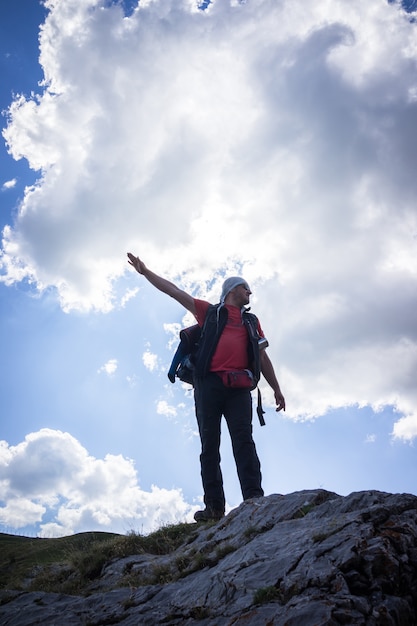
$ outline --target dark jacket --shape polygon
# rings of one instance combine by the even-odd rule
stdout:
[[[226,307],[218,305],[210,305],[207,311],[206,317],[202,329],[198,348],[194,358],[194,363],[195,367],[194,372],[195,377],[200,378],[204,377],[209,371],[212,358],[221,335],[226,325],[228,317],[228,312]],[[260,377],[260,362],[258,340],[259,342],[258,323],[258,318],[253,314],[244,309],[242,313],[242,319],[248,332],[248,347],[249,367],[257,384]]]

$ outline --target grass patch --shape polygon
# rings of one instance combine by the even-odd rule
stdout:
[[[0,533],[0,588],[21,588],[21,584],[25,577],[36,567],[42,567],[57,563],[63,563],[68,562],[69,555],[75,551],[89,550],[92,545],[98,545],[118,537],[115,533],[93,532],[89,533],[82,533],[68,537],[52,539],[30,538]]]
[[[264,604],[278,600],[280,597],[280,593],[278,589],[274,586],[269,586],[260,588],[255,592],[253,600],[254,604]]]
[[[252,525],[247,528],[244,532],[244,536],[249,540],[252,540],[253,538],[270,530],[274,527],[274,523],[272,521],[260,526],[256,526]]]
[[[196,525],[183,524],[167,525],[146,536],[132,532],[125,536],[112,533],[96,532],[81,533],[67,537],[46,539],[22,537],[0,533],[0,589],[22,589],[27,578],[32,578],[31,589],[72,593],[79,593],[85,584],[100,576],[104,565],[113,559],[122,558],[136,554],[150,554],[159,555],[170,554],[185,542],[191,543],[197,535]],[[160,571],[160,578],[164,579],[164,574]]]
[[[236,550],[234,546],[228,543],[216,546],[214,541],[206,543],[203,549],[198,550],[191,545],[198,535],[200,530],[197,525],[184,524],[166,525],[155,532],[145,536],[132,532],[127,535],[97,532],[84,533],[56,539],[38,539],[0,534],[0,588],[5,589],[28,590],[63,593],[75,595],[85,595],[94,588],[94,581],[100,578],[105,565],[114,560],[141,554],[160,556],[173,554],[181,545],[185,549],[173,555],[172,559],[156,560],[153,565],[151,560],[143,567],[135,568],[134,563],[127,563],[123,574],[116,584],[124,586],[135,586],[165,584],[187,576],[206,567],[213,567],[222,559]]]
[[[312,503],[310,504],[304,505],[297,510],[294,515],[292,519],[300,519],[304,517],[312,510],[316,507],[316,503]]]

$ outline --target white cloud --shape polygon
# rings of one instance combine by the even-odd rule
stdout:
[[[0,506],[0,524],[14,528],[19,528],[35,524],[41,521],[46,511],[46,507],[39,504],[28,499],[19,497],[8,500],[5,506]]]
[[[42,174],[37,185],[27,190],[15,224],[4,229],[2,265],[6,284],[26,278],[39,287],[56,286],[63,309],[108,311],[117,304],[116,283],[128,269],[125,254],[128,249],[141,254],[151,267],[198,294],[216,299],[225,272],[244,274],[254,290],[254,310],[260,314],[287,399],[288,413],[293,418],[319,416],[331,408],[353,405],[378,407],[390,404],[408,421],[396,425],[395,435],[405,440],[415,437],[416,394],[414,381],[417,361],[416,288],[417,101],[415,97],[416,26],[397,5],[380,0],[317,2],[260,0],[243,3],[214,1],[205,12],[196,10],[196,3],[161,0],[139,4],[138,10],[125,19],[120,6],[98,6],[96,0],[47,2],[50,12],[41,34],[41,61],[45,74],[45,93],[26,101],[22,96],[12,104],[5,136],[15,158],[23,157]],[[150,371],[157,366],[157,356],[147,351],[143,360]]]
[[[104,372],[110,376],[116,372],[118,365],[118,360],[116,359],[109,359],[103,366],[99,368],[98,373]]]
[[[143,353],[142,358],[143,362],[146,368],[150,371],[154,371],[157,367],[158,363],[158,359],[157,355],[151,352],[149,351],[151,350],[147,350]]]
[[[7,181],[3,183],[2,187],[2,191],[3,191],[14,188],[15,187],[17,183],[17,179],[15,178],[12,179]]]
[[[156,529],[160,524],[189,520],[193,509],[185,502],[179,489],[163,489],[154,485],[149,493],[139,488],[137,473],[132,461],[120,455],[106,455],[104,459],[97,459],[91,456],[76,439],[67,433],[49,429],[43,429],[27,436],[24,441],[13,447],[3,441],[0,450],[0,470],[1,492],[0,521],[3,525],[17,529],[37,523],[40,536],[61,536],[92,529],[122,532],[132,529],[145,533]]]
[[[126,379],[130,387],[132,388],[136,387],[138,379],[139,378],[135,375],[131,375],[133,376],[127,376]]]
[[[417,414],[411,414],[405,416],[400,419],[394,424],[393,433],[394,438],[400,439],[408,442],[412,442],[417,436]]]
[[[157,402],[157,413],[169,417],[175,417],[177,414],[177,410],[174,406],[170,405],[165,400],[161,400]]]
[[[164,331],[169,335],[168,347],[171,349],[176,349],[179,342],[179,334],[182,328],[186,327],[185,323],[183,326],[177,323],[166,323],[163,325]],[[195,324],[194,317],[193,319]]]
[[[132,289],[128,289],[123,297],[122,296],[121,303],[121,307],[125,307],[128,302],[133,298],[135,297],[139,290],[139,288],[136,288]]]

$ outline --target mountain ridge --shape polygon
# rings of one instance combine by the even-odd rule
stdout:
[[[53,624],[65,613],[65,625],[80,624],[97,625],[118,623],[127,626],[152,624],[251,625],[295,626],[351,624],[413,626],[417,623],[417,496],[409,494],[393,494],[369,490],[343,496],[320,489],[300,491],[285,495],[276,494],[244,502],[216,524],[188,525],[181,544],[169,553],[152,555],[144,549],[138,553],[108,560],[101,565],[79,595],[34,590],[30,579],[23,590],[0,590],[0,617],[6,626],[29,626],[36,623]],[[55,564],[57,576],[74,575],[65,570],[65,564]]]

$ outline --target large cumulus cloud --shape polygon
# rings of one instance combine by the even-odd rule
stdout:
[[[24,158],[41,174],[35,187],[27,189],[15,221],[3,230],[3,280],[9,284],[26,278],[40,288],[55,286],[64,310],[108,310],[116,303],[115,286],[125,270],[125,250],[139,251],[152,267],[202,295],[215,296],[224,272],[243,272],[254,288],[256,305],[271,341],[272,353],[284,378],[292,417],[318,416],[330,408],[349,405],[394,406],[402,419],[394,426],[394,435],[410,441],[417,435],[417,401],[414,378],[417,367],[416,327],[417,225],[415,204],[417,135],[416,26],[398,4],[380,0],[317,2],[258,0],[247,2],[212,2],[204,12],[193,1],[163,0],[144,2],[127,18],[120,5],[107,5],[96,1],[48,0],[49,14],[41,32],[41,59],[46,81],[37,96],[17,98],[11,106],[5,137],[14,158]]]
[[[103,459],[98,459],[88,454],[87,450],[73,437],[68,433],[46,428],[26,436],[25,440],[14,446],[10,446],[4,441],[0,442],[0,523],[7,528],[17,529],[31,525],[37,528],[40,536],[60,536],[96,529],[123,533],[132,530],[147,532],[155,530],[163,523],[176,523],[192,519],[192,507],[185,502],[180,490],[154,487],[148,492],[140,489],[137,473],[131,460],[119,455],[108,455]]]

